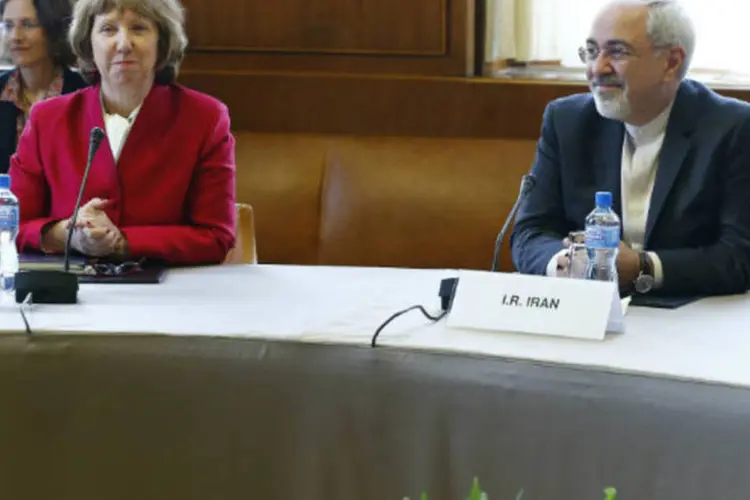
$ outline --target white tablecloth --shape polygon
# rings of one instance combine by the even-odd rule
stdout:
[[[375,268],[280,266],[222,266],[171,271],[161,285],[82,285],[77,305],[33,305],[27,315],[33,334],[78,333],[105,333],[226,336],[368,345],[376,328],[395,311],[420,303],[433,313],[439,312],[438,288],[441,278],[456,276],[456,271]],[[673,310],[629,307],[626,317],[626,333],[608,336],[603,342],[450,329],[442,321],[434,325],[415,310],[395,320],[380,334],[379,345],[461,352],[594,367],[607,370],[629,372],[750,386],[750,296],[710,298]],[[16,304],[0,305],[0,331],[19,334],[25,330]]]

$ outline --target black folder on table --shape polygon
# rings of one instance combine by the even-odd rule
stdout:
[[[80,256],[72,256],[69,261],[70,265],[70,271],[78,276],[80,284],[160,284],[166,276],[167,267],[149,264],[145,264],[141,269],[137,269],[130,272],[118,275],[86,274],[86,267],[89,263],[87,258]],[[19,259],[19,267],[20,271],[29,270],[61,270],[64,266],[64,258],[59,255],[33,254],[20,254]]]
[[[630,306],[635,306],[668,309],[675,309],[696,301],[705,297],[699,296],[664,296],[656,294],[653,295],[649,294],[647,295],[633,295],[631,298]]]
[[[84,284],[158,284],[162,282],[165,277],[167,269],[163,267],[155,266],[146,266],[144,268],[119,275],[97,275],[79,274],[79,283]]]

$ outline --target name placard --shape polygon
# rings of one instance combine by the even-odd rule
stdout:
[[[624,312],[616,283],[598,281],[536,276],[513,273],[503,273],[465,270],[459,272],[459,279],[446,325],[451,327],[533,334],[584,339],[603,340],[606,332],[620,333],[624,331]]]

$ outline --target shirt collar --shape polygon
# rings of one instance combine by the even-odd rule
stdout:
[[[673,100],[662,112],[649,123],[639,126],[630,125],[626,123],[625,127],[635,146],[639,146],[652,141],[664,134],[674,102]]]
[[[100,89],[99,95],[100,99],[100,103],[104,117],[120,117],[127,120],[129,124],[132,124],[135,120],[141,108],[143,103],[142,103],[133,110],[128,117],[122,117],[115,113],[107,113],[104,103],[103,98],[103,94]]]

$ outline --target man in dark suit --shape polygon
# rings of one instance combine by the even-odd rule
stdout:
[[[538,183],[522,205],[512,236],[513,259],[520,273],[564,275],[569,262],[565,249],[567,232],[583,229],[584,218],[594,208],[595,191],[611,191],[614,199],[613,207],[622,220],[622,239],[617,264],[621,289],[636,289],[642,293],[657,291],[667,295],[744,293],[750,286],[750,104],[720,96],[700,83],[685,79],[694,47],[694,26],[677,2],[622,0],[607,5],[597,16],[585,46],[580,51],[592,92],[559,99],[547,105],[533,169]]]

